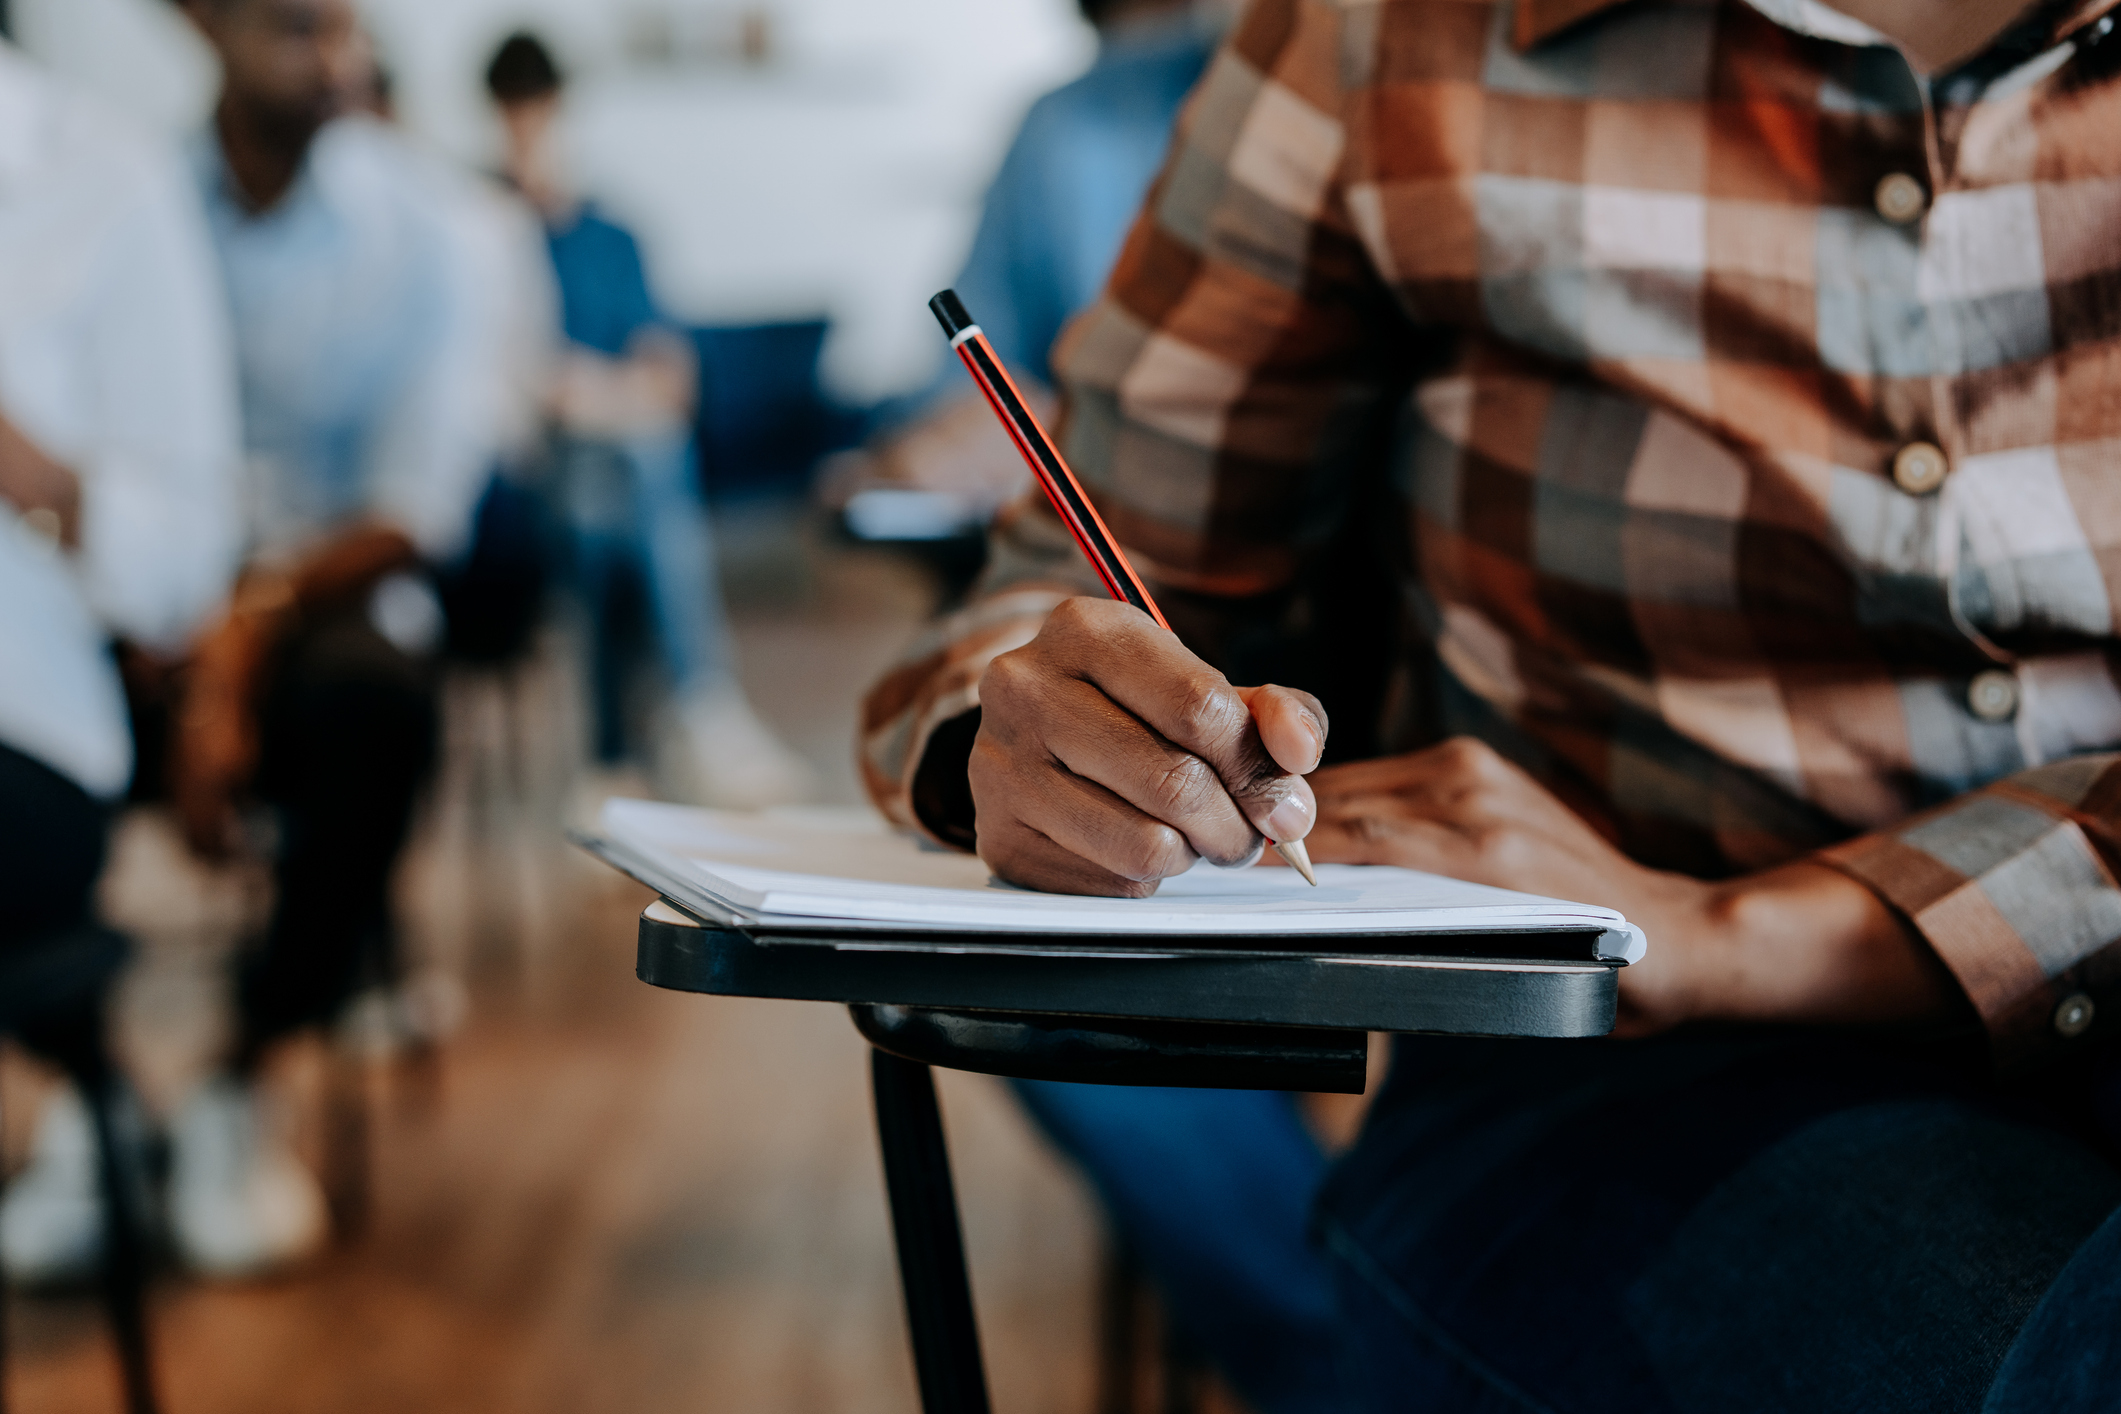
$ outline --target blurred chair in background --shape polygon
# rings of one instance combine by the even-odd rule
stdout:
[[[184,8],[221,60],[223,86],[210,128],[192,150],[234,319],[247,459],[251,556],[232,598],[190,660],[171,756],[176,805],[194,850],[212,858],[244,845],[240,804],[253,798],[273,807],[276,899],[264,936],[239,969],[236,1040],[226,1073],[205,1082],[181,1106],[173,1123],[169,1215],[176,1248],[197,1271],[233,1274],[266,1270],[313,1252],[327,1236],[323,1196],[261,1107],[255,1076],[275,1042],[336,1016],[363,985],[391,977],[395,964],[389,883],[437,749],[437,659],[446,631],[430,570],[462,553],[500,440],[490,333],[480,322],[482,294],[427,164],[380,124],[353,113],[369,99],[374,58],[349,0],[185,0]]]
[[[610,620],[625,579],[636,578],[672,697],[678,767],[663,772],[665,789],[711,804],[747,808],[795,801],[812,790],[809,768],[757,720],[737,681],[690,429],[697,388],[697,364],[690,344],[655,308],[634,236],[573,194],[560,175],[554,131],[563,91],[562,73],[541,40],[520,32],[503,42],[486,70],[487,87],[501,113],[507,139],[506,174],[544,217],[567,345],[548,403],[556,434],[558,497],[573,537],[576,571],[591,620],[597,758],[613,766],[632,754],[625,689],[630,663]]]
[[[954,284],[1036,411],[1045,416],[1051,408],[1049,352],[1067,320],[1098,295],[1161,163],[1184,100],[1203,70],[1227,21],[1227,6],[1195,0],[1081,0],[1083,13],[1098,29],[1099,53],[1087,73],[1038,100],[1028,113],[986,195],[970,255]],[[1029,473],[956,359],[948,359],[927,387],[880,412],[885,431],[870,447],[829,463],[820,491],[827,504],[845,510],[849,531],[861,539],[930,541],[979,536],[996,511],[1029,485]]]
[[[114,634],[172,652],[225,592],[239,544],[236,389],[226,321],[198,199],[180,160],[46,77],[0,43],[0,270],[14,273],[0,282],[0,1028],[61,1067],[74,1083],[42,1107],[27,1169],[0,1195],[0,1266],[23,1284],[79,1281],[104,1257],[132,1409],[150,1407],[140,1295],[144,1265],[137,1147],[139,1111],[104,1042],[104,991],[127,951],[123,939],[94,923],[92,894],[103,867],[111,812],[135,767],[123,689],[109,643]]]

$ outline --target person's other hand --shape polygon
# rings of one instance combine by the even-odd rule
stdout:
[[[59,543],[71,549],[79,543],[80,485],[76,474],[50,457],[4,416],[0,414],[0,500],[5,500],[26,520],[41,526]]]
[[[255,697],[260,668],[271,646],[269,620],[259,615],[231,611],[198,641],[185,678],[183,696],[174,726],[171,778],[173,803],[190,848],[202,858],[219,861],[232,854],[238,837],[237,801],[252,780],[258,760],[259,736]]]
[[[1312,778],[1320,818],[1307,843],[1314,862],[1386,864],[1616,909],[1645,932],[1650,944],[1644,960],[1622,970],[1619,1034],[1649,1034],[1692,1019],[1874,1024],[1934,1019],[1964,1006],[1957,989],[1928,948],[1869,890],[1834,869],[1807,861],[1715,883],[1647,867],[1629,858],[1531,777],[1481,742],[1461,737],[1421,752],[1328,768]]]
[[[663,434],[682,429],[691,417],[697,384],[697,370],[690,350],[666,331],[648,330],[634,340],[624,358],[613,358],[581,346],[570,346],[560,359],[548,396],[548,411],[562,430],[578,437],[621,440],[633,436]]]
[[[981,726],[968,763],[980,854],[1001,878],[1051,892],[1143,897],[1202,857],[1227,868],[1256,860],[1266,840],[1302,839],[1311,827],[1315,804],[1302,775],[1316,768],[1327,735],[1327,715],[1310,694],[1277,686],[1236,688],[1146,615],[1120,601],[1074,598],[1056,608],[1031,644],[995,659],[981,680]]]

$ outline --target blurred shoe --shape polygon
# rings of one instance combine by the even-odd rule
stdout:
[[[681,753],[690,767],[680,792],[702,804],[726,809],[749,810],[801,803],[814,793],[817,781],[809,765],[783,744],[760,722],[739,689],[725,688],[694,697],[680,706],[677,716]]]
[[[209,1276],[236,1277],[259,1275],[294,1264],[320,1251],[329,1233],[326,1206],[320,1185],[272,1129],[255,1088],[219,1077],[197,1087],[179,1110],[171,1129],[172,1157],[168,1202],[171,1235],[179,1255],[193,1271]]]
[[[446,1041],[462,1027],[470,1012],[469,991],[454,974],[438,967],[424,967],[392,986],[379,986],[365,989],[344,1007],[333,1029],[335,1043],[348,1055],[371,1061],[385,1061],[422,1047],[435,1047]]]
[[[0,1265],[12,1283],[26,1288],[83,1282],[95,1274],[103,1251],[104,1223],[97,1168],[97,1146],[88,1109],[70,1083],[52,1095],[42,1109],[28,1166],[0,1193]]]

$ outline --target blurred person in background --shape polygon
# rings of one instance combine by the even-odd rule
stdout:
[[[1095,300],[1166,151],[1183,102],[1204,69],[1228,21],[1230,6],[1215,0],[1081,0],[1082,15],[1097,29],[1098,53],[1088,72],[1040,98],[1028,112],[985,196],[971,251],[954,284],[1025,395],[1043,416],[1051,407],[1049,351],[1066,321]],[[1028,471],[956,359],[948,358],[930,385],[884,413],[887,430],[869,449],[841,456],[828,470],[822,495],[835,504],[871,487],[920,489],[949,496],[967,519],[984,522],[1028,484]]]
[[[546,457],[546,403],[562,349],[558,292],[539,216],[512,186],[411,144],[408,149],[428,180],[432,200],[454,241],[459,284],[470,304],[469,323],[485,344],[475,366],[484,377],[497,455],[475,508],[469,547],[437,576],[452,661],[501,666],[524,657],[542,616],[549,565],[547,515],[538,488]],[[386,124],[398,125],[392,76],[379,57],[374,58],[359,109]]]
[[[32,67],[17,51],[0,42],[0,955],[89,924],[111,816],[134,771],[134,751],[112,637],[173,655],[226,592],[240,545],[236,392],[226,313],[196,192],[182,161]],[[78,1278],[90,1271],[103,1246],[94,1146],[86,1108],[69,1088],[42,1108],[29,1165],[0,1199],[0,1262],[14,1279],[31,1283]],[[23,1039],[46,1056],[72,1056],[102,1044],[100,1014],[45,1018]]]
[[[192,848],[211,859],[243,846],[241,805],[255,799],[274,808],[276,902],[264,936],[239,969],[236,1038],[226,1072],[203,1083],[180,1108],[172,1128],[170,1227],[179,1251],[197,1271],[234,1274],[263,1271],[312,1253],[327,1236],[321,1191],[262,1110],[256,1076],[275,1042],[335,1017],[364,984],[387,977],[393,962],[389,882],[437,748],[437,660],[445,625],[429,574],[466,548],[474,505],[497,452],[491,349],[478,324],[478,297],[424,164],[381,124],[354,112],[370,96],[374,57],[349,0],[183,0],[183,8],[220,59],[224,84],[211,123],[191,151],[233,313],[241,392],[251,554],[231,601],[195,649],[175,727],[171,787]]]
[[[696,393],[696,360],[685,335],[656,309],[635,237],[572,192],[562,173],[556,131],[564,85],[558,64],[538,37],[522,32],[505,39],[487,67],[486,82],[505,129],[505,176],[541,214],[559,290],[566,345],[549,397],[561,501],[574,541],[576,567],[591,621],[597,757],[612,766],[629,756],[623,644],[610,618],[626,575],[638,576],[672,697],[678,768],[664,773],[665,788],[716,806],[751,808],[791,802],[811,792],[811,772],[755,716],[737,680],[690,428]]]

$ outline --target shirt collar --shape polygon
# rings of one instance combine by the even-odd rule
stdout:
[[[1814,37],[1852,45],[1880,45],[1890,43],[1875,30],[1815,0],[1745,0],[1754,8],[1783,27]],[[1520,50],[1528,50],[1585,19],[1623,4],[1628,0],[1518,0],[1513,18],[1512,43]],[[2080,5],[2063,9],[2052,38],[2059,42],[2120,4],[2121,0],[2086,0]]]
[[[191,157],[210,209],[236,225],[245,227],[271,224],[309,207],[329,204],[332,193],[320,170],[319,151],[332,131],[329,124],[314,137],[288,189],[272,206],[259,210],[250,206],[231,167],[211,116],[204,126],[194,131],[190,141]]]

